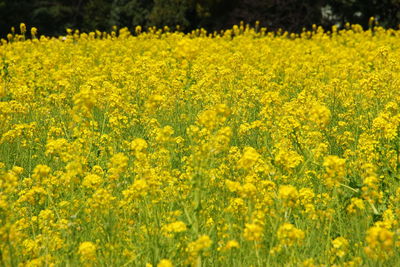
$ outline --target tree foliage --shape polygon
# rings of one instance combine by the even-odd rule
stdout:
[[[201,27],[212,31],[229,27],[242,21],[249,23],[260,21],[262,26],[266,26],[271,30],[276,30],[280,28],[290,31],[301,31],[303,27],[309,27],[313,24],[322,25],[328,27],[335,24],[343,25],[347,22],[360,24],[364,27],[368,27],[369,17],[374,16],[381,25],[388,27],[397,27],[400,20],[400,0],[16,0],[0,0],[0,34],[4,35],[10,31],[10,27],[18,26],[21,21],[40,29],[40,34],[57,35],[65,33],[65,28],[74,28],[89,32],[95,29],[104,30],[110,30],[112,26],[127,27],[131,29],[137,25],[141,25],[145,27],[154,26],[160,27],[167,26],[174,28],[177,24],[186,31]]]

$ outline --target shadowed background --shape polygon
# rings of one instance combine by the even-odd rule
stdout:
[[[86,32],[97,29],[109,31],[112,26],[127,27],[132,30],[136,25],[161,27],[166,25],[173,29],[178,25],[185,31],[201,27],[211,31],[228,28],[242,21],[246,23],[253,23],[258,20],[262,26],[266,26],[270,30],[276,30],[280,28],[292,32],[298,32],[315,24],[328,28],[333,25],[343,26],[345,22],[361,24],[364,28],[368,27],[368,21],[370,17],[374,16],[381,26],[397,28],[400,21],[400,0],[260,0],[0,0],[0,35],[4,36],[9,33],[12,26],[17,28],[22,21],[29,26],[36,26],[39,30],[39,34],[52,35],[59,35],[64,34],[66,28],[79,29]]]

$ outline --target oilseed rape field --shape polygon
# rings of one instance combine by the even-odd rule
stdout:
[[[272,33],[263,28],[239,25],[223,32],[211,33],[201,30],[185,33],[153,28],[145,31],[138,27],[131,32],[124,28],[107,33],[98,31],[85,34],[69,29],[66,36],[50,38],[38,35],[36,28],[20,27],[0,43],[0,266],[196,266],[400,266],[400,31],[376,26],[364,31],[358,24],[328,31],[318,27],[298,34]]]

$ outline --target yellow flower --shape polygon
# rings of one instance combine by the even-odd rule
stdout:
[[[90,174],[86,176],[85,176],[82,182],[82,184],[83,186],[91,189],[95,189],[99,187],[103,182],[103,179],[99,176],[95,174]]]
[[[183,232],[187,230],[186,224],[185,223],[181,221],[177,221],[163,226],[162,229],[164,233],[164,235],[168,237],[172,237],[171,233],[178,233]]]
[[[20,30],[22,34],[25,34],[26,32],[26,25],[24,23],[20,23]]]
[[[351,198],[351,202],[350,205],[347,206],[347,211],[349,214],[353,214],[358,212],[361,211],[365,210],[364,200],[357,198]]]
[[[280,164],[283,168],[289,171],[291,171],[304,161],[303,157],[297,153],[297,152],[290,148],[283,145],[276,145],[277,149],[277,151],[274,159],[276,163]]]
[[[130,144],[130,149],[136,152],[141,152],[146,149],[147,149],[148,145],[146,141],[144,139],[140,138],[135,138]]]
[[[194,263],[198,261],[198,256],[200,256],[200,253],[210,247],[212,243],[212,240],[206,235],[201,235],[197,240],[190,243],[188,245],[186,250],[189,256],[188,259],[188,263],[194,264]]]
[[[137,198],[146,196],[148,194],[148,190],[149,186],[145,179],[138,179],[140,180],[135,180],[134,183],[129,186],[127,190],[122,191],[122,193],[124,197],[127,201],[133,201]]]
[[[47,177],[51,171],[51,168],[46,165],[37,165],[33,171],[34,175],[41,177]]]
[[[173,267],[173,265],[171,261],[167,259],[162,259],[157,265],[157,267]]]
[[[225,248],[227,250],[229,250],[233,248],[240,248],[240,247],[239,243],[235,240],[230,240],[226,243]]]
[[[237,163],[239,168],[248,169],[252,168],[256,162],[257,162],[260,157],[259,153],[253,148],[251,147],[246,147],[245,146],[243,155]]]
[[[129,158],[124,154],[122,153],[118,153],[113,156],[112,156],[108,165],[109,168],[108,173],[108,178],[112,180],[118,180],[123,172],[125,172],[128,166],[128,164]]]
[[[280,226],[277,232],[277,237],[279,241],[281,246],[285,246],[290,247],[296,245],[300,245],[305,237],[305,233],[300,229],[298,229],[293,225],[289,223],[284,223],[284,224]]]
[[[93,209],[97,212],[107,212],[113,205],[116,198],[111,194],[109,190],[103,188],[99,188],[101,189],[97,189],[93,194],[92,197],[87,200],[87,203],[89,207]]]
[[[326,170],[326,174],[324,177],[324,183],[330,188],[339,186],[340,184],[344,179],[346,173],[345,168],[345,160],[333,155],[334,156],[329,156],[325,157],[323,165],[324,166]]]
[[[332,261],[333,260],[337,257],[342,258],[348,253],[349,245],[349,244],[348,240],[342,237],[335,238],[337,239],[332,240],[332,247],[330,251],[330,252],[333,257]]]
[[[249,241],[258,241],[258,242],[262,240],[264,230],[263,227],[260,226],[256,224],[250,224],[246,223],[245,225],[244,234],[244,238]]]
[[[82,262],[92,262],[96,261],[97,257],[96,256],[96,245],[91,242],[84,242],[79,245],[78,255],[79,254]]]
[[[288,207],[294,207],[296,204],[298,197],[298,191],[294,186],[288,185],[283,185],[279,187],[278,197],[282,200],[284,205]]]
[[[155,140],[159,143],[164,143],[172,141],[174,139],[171,137],[174,133],[174,131],[172,127],[170,126],[165,126],[164,128],[158,129]]]
[[[320,127],[326,127],[329,122],[331,115],[331,113],[329,109],[325,106],[318,103],[317,103],[313,105],[310,110],[310,120],[312,121]]]
[[[36,37],[37,33],[37,28],[36,27],[32,27],[31,30],[31,35],[32,37]]]
[[[255,197],[255,196],[257,192],[257,188],[254,184],[250,183],[245,183],[241,188],[240,192],[241,197],[246,198],[250,198]]]
[[[373,226],[367,230],[366,241],[367,245],[364,249],[367,256],[373,259],[386,259],[393,255],[393,250],[394,240],[393,242],[394,233],[384,228],[377,226]]]
[[[146,112],[150,114],[152,114],[154,113],[161,108],[165,101],[165,95],[155,94],[150,96],[149,97],[145,103]]]

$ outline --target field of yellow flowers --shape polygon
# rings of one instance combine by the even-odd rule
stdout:
[[[364,31],[359,25],[346,25],[346,29],[325,31],[318,27],[300,34],[270,33],[263,28],[240,25],[220,33],[208,34],[202,29],[187,34],[151,28],[142,32],[139,26],[132,35],[126,28],[107,33],[97,31],[87,34],[69,30],[66,36],[55,38],[39,37],[36,29],[21,24],[21,32],[9,34],[0,46],[0,266],[7,266],[305,266],[400,266],[400,31],[373,27]]]

